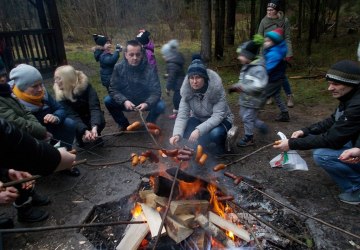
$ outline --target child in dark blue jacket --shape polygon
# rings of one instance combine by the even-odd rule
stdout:
[[[116,44],[116,48],[114,53],[111,53],[112,44],[110,39],[107,37],[102,35],[98,35],[94,34],[93,36],[97,46],[93,47],[94,56],[96,61],[101,63],[100,64],[100,74],[102,85],[106,87],[108,89],[113,70],[113,69],[119,58],[119,54],[122,50],[122,48],[120,44]]]
[[[275,119],[276,121],[285,122],[289,122],[290,120],[289,113],[286,104],[282,101],[280,93],[281,87],[284,81],[285,81],[286,63],[285,59],[287,51],[287,46],[283,36],[284,32],[282,28],[278,28],[265,34],[264,49],[264,56],[266,64],[266,69],[268,74],[269,80],[266,86],[266,94],[267,98],[274,97],[275,101],[281,112]]]

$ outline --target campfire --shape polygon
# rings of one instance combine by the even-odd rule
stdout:
[[[173,179],[174,169],[167,169],[169,170],[156,176],[151,176],[149,182],[151,188],[139,191],[139,200],[135,205],[132,211],[132,220],[137,221],[147,221],[147,223],[141,224],[132,224],[128,226],[120,243],[116,249],[137,249],[141,246],[144,247],[157,237],[167,235],[177,244],[189,240],[193,245],[195,241],[197,246],[192,249],[211,249],[211,246],[217,248],[223,248],[238,247],[248,245],[250,241],[250,235],[238,217],[226,203],[235,197],[226,195],[213,184],[193,177],[180,170],[177,181]],[[176,182],[172,200],[168,209],[169,211],[162,224],[162,218],[169,200],[171,185],[174,181]],[[164,225],[158,236],[160,225]]]

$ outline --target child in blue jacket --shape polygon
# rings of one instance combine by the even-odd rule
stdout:
[[[266,89],[266,94],[267,98],[274,97],[275,101],[281,112],[275,119],[276,121],[285,122],[289,122],[290,120],[289,113],[286,105],[281,98],[280,92],[282,84],[285,81],[286,63],[285,59],[287,51],[287,47],[286,42],[284,39],[284,32],[282,28],[278,28],[265,34],[264,49],[264,56],[266,64],[266,69],[268,73],[269,79]]]
[[[93,36],[97,46],[93,47],[94,56],[96,61],[101,63],[100,64],[100,74],[102,85],[106,87],[106,89],[108,89],[113,70],[113,69],[119,58],[119,54],[122,50],[122,48],[120,44],[116,44],[116,48],[114,53],[111,53],[112,44],[110,39],[107,37],[102,35],[98,35],[94,34]]]

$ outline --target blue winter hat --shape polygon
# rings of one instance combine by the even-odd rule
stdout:
[[[187,73],[188,77],[195,75],[198,75],[202,77],[207,79],[209,78],[207,72],[207,70],[199,54],[194,54],[192,57],[192,61],[189,67],[188,66],[188,71]]]
[[[30,65],[25,64],[21,64],[11,70],[9,76],[10,80],[9,85],[11,86],[16,85],[19,90],[24,91],[29,87],[32,86],[35,82],[44,80],[43,79],[41,73],[34,67]]]
[[[277,44],[283,41],[284,39],[284,30],[281,28],[277,28],[271,31],[266,33],[265,36],[266,37],[270,38],[273,42]]]

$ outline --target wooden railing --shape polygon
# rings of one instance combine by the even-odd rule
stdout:
[[[3,58],[8,69],[8,70],[18,64],[23,63],[29,64],[37,68],[41,71],[48,71],[53,69],[59,65],[62,60],[59,56],[57,49],[58,46],[64,46],[56,43],[55,35],[55,30],[51,29],[42,30],[40,29],[35,30],[27,30],[4,32],[0,32],[0,41],[5,43],[8,51],[8,55]]]

